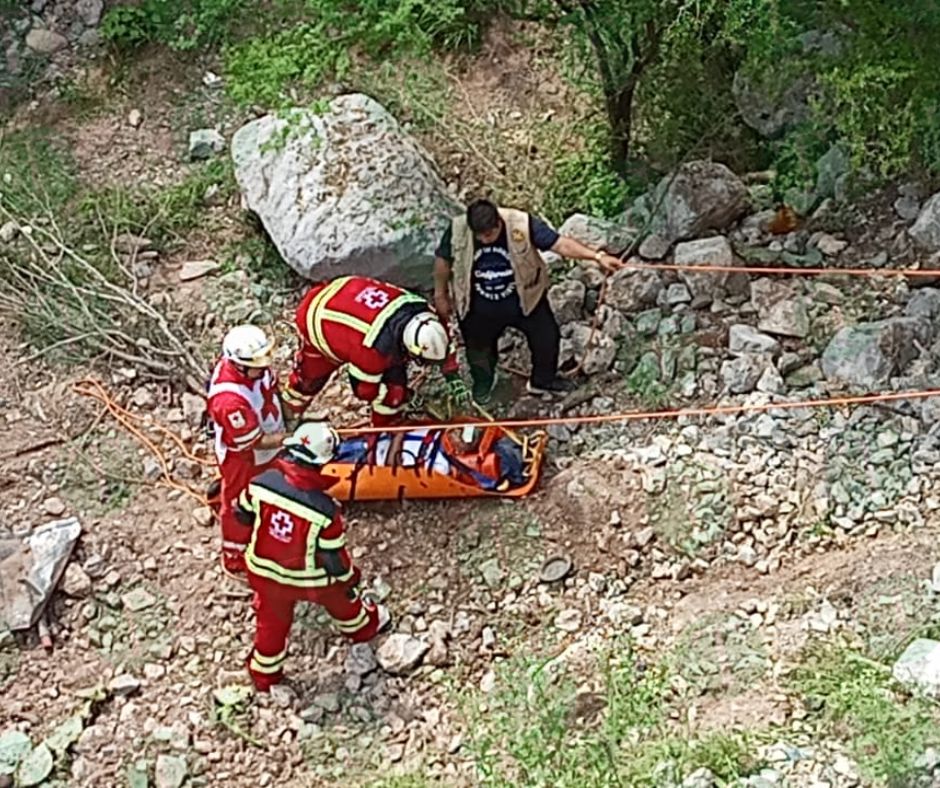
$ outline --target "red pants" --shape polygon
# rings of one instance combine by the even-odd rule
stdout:
[[[309,405],[312,398],[322,390],[332,375],[341,366],[322,354],[302,339],[300,349],[295,355],[284,402],[289,409],[296,413],[302,413]]]
[[[248,661],[248,669],[255,686],[260,691],[266,691],[282,679],[287,653],[287,640],[293,620],[295,602],[306,601],[321,605],[333,619],[337,627],[346,637],[355,642],[371,640],[377,633],[379,622],[376,606],[363,604],[355,584],[336,584],[322,588],[302,589],[288,586],[248,573],[249,581],[255,592],[253,604],[256,614],[256,631],[253,649]]]
[[[286,406],[295,413],[302,413],[309,405],[312,398],[322,390],[332,375],[341,366],[325,356],[305,341],[301,341],[301,348],[295,355],[293,368],[289,378],[288,386],[283,399]],[[353,392],[359,399],[373,403],[371,422],[375,427],[388,426],[400,422],[400,415],[396,413],[377,413],[374,402],[376,393],[359,390],[360,385],[353,381]],[[407,388],[399,387],[402,406],[407,398]]]

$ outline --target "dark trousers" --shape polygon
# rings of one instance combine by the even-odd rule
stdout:
[[[557,374],[559,352],[560,330],[547,298],[543,298],[528,316],[523,315],[517,298],[506,299],[506,303],[489,304],[475,298],[466,317],[459,324],[464,341],[472,380],[475,388],[488,391],[493,385],[498,357],[498,341],[507,328],[512,327],[521,331],[525,336],[530,350],[532,367],[531,382],[535,385],[544,385],[554,380]]]

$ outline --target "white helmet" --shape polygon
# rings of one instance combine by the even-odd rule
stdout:
[[[417,358],[435,362],[442,362],[447,358],[449,342],[447,332],[437,316],[430,312],[421,312],[410,319],[405,326],[403,334],[403,344],[408,353]]]
[[[223,357],[245,367],[264,368],[271,366],[274,340],[268,337],[264,330],[256,326],[247,324],[237,326],[228,331],[223,341]]]
[[[291,458],[301,463],[314,466],[321,466],[327,463],[333,458],[340,443],[339,434],[326,422],[311,422],[302,423],[293,434],[284,440],[283,444]]]

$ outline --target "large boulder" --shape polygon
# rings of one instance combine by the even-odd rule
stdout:
[[[676,172],[663,178],[652,193],[643,196],[634,207],[634,219],[648,221],[653,232],[670,243],[695,237],[711,230],[723,230],[746,213],[749,205],[749,194],[744,182],[723,164],[707,161],[692,161],[680,166]]]
[[[231,144],[236,176],[247,207],[257,214],[285,261],[303,277],[323,279],[350,273],[366,274],[405,285],[430,285],[434,247],[449,219],[462,209],[449,195],[424,150],[406,133],[383,107],[364,94],[349,94],[334,99],[322,115],[308,109],[295,109],[254,120],[236,131]]]
[[[908,232],[911,237],[919,246],[928,251],[933,252],[940,251],[940,191],[928,199],[921,208],[916,220]]]
[[[900,372],[917,354],[915,340],[922,343],[929,340],[931,326],[926,319],[913,317],[897,317],[840,329],[829,343],[821,358],[822,370],[828,381],[870,388],[884,384],[893,376]]]
[[[734,266],[736,261],[731,245],[723,235],[677,244],[674,253],[674,263],[678,265],[699,266],[705,267],[714,266]],[[679,276],[689,289],[694,301],[702,301],[706,303],[731,291],[746,293],[749,280],[745,274],[727,272],[698,274],[690,271],[680,271]]]

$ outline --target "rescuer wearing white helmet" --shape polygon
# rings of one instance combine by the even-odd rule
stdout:
[[[359,592],[360,572],[353,564],[347,548],[340,506],[327,492],[336,479],[321,473],[322,467],[332,459],[341,439],[326,422],[305,422],[285,441],[283,450],[272,467],[253,478],[240,497],[236,515],[252,532],[245,558],[249,582],[255,593],[256,635],[247,667],[257,690],[265,692],[282,679],[295,603],[302,600],[323,606],[343,635],[355,642],[367,641],[389,626],[390,616],[385,607],[363,599]]]
[[[371,404],[373,425],[382,426],[395,422],[409,400],[407,369],[409,360],[441,366],[452,395],[458,402],[468,400],[468,393],[460,378],[455,355],[445,326],[424,298],[387,283],[361,276],[345,276],[314,287],[305,295],[294,318],[302,342],[284,396],[285,404],[294,412],[301,413],[339,367],[346,366],[355,395]]]
[[[229,573],[238,573],[244,571],[244,552],[251,533],[235,516],[234,509],[239,496],[253,475],[267,467],[274,459],[285,436],[285,428],[276,377],[272,371],[274,340],[262,329],[253,325],[238,325],[224,336],[221,358],[215,366],[207,391],[207,411],[214,431],[214,447],[221,475],[220,518],[221,523],[223,568]]]

